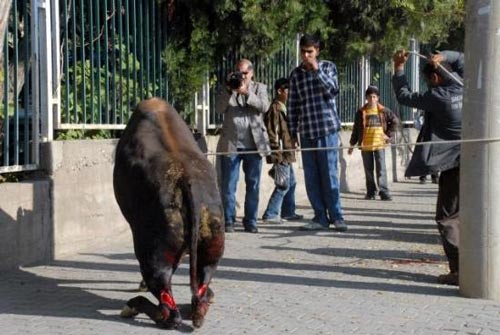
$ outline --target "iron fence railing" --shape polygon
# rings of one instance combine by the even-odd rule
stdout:
[[[63,0],[55,1],[13,0],[3,52],[2,76],[0,80],[0,173],[38,168],[39,141],[52,141],[54,130],[69,129],[118,129],[124,127],[135,104],[146,97],[159,96],[171,102],[176,98],[170,94],[165,55],[167,35],[163,20],[166,8],[155,0]],[[379,86],[383,103],[400,114],[403,121],[413,122],[413,110],[406,108],[400,108],[394,98],[391,85],[392,68],[390,64],[364,61],[338,66],[341,89],[338,99],[339,116],[344,124],[353,123],[355,111],[363,104],[363,92],[369,82]],[[246,55],[233,53],[221,60],[212,73],[207,73],[207,81],[201,93],[196,95],[190,108],[195,111],[198,130],[219,127],[223,117],[215,113],[215,95],[229,72],[233,70],[236,61]],[[255,79],[268,85],[270,99],[273,95],[273,84],[276,79],[288,76],[298,62],[297,40],[285,41],[276,53],[267,57],[250,58],[254,65]],[[415,71],[415,67],[407,67],[408,73]]]
[[[1,84],[0,97],[0,172],[11,172],[34,169],[36,168],[37,160],[33,148],[38,145],[37,130],[33,120],[33,114],[31,99],[33,87],[31,75],[31,48],[32,42],[30,6],[30,0],[16,0],[12,2],[11,11],[8,20],[8,27],[4,37],[3,63],[0,80]]]
[[[60,4],[62,21],[61,26],[63,63],[62,70],[62,97],[61,112],[55,126],[56,129],[80,128],[96,128],[101,129],[122,128],[128,119],[133,106],[146,97],[156,96],[169,99],[168,78],[165,59],[162,55],[167,43],[167,36],[163,21],[166,15],[156,0],[96,0],[78,1],[62,0]]]

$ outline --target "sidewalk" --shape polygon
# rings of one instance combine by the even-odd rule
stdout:
[[[199,334],[424,334],[500,334],[500,302],[461,298],[456,287],[438,285],[435,281],[437,275],[446,272],[447,268],[433,219],[437,186],[433,184],[419,185],[416,179],[391,185],[394,202],[362,201],[363,194],[343,194],[342,199],[349,231],[345,233],[333,232],[301,232],[296,229],[305,222],[290,222],[280,225],[260,225],[258,235],[243,233],[239,224],[236,233],[227,235],[225,256],[219,267],[212,285],[217,299],[211,307],[203,328],[193,331]],[[118,314],[125,302],[136,294],[140,276],[130,241],[54,262],[49,266],[28,267],[0,275],[0,327],[2,335],[13,334],[159,334],[193,332],[188,312],[190,299],[187,264],[183,263],[174,277],[174,294],[185,318],[184,326],[177,331],[160,330],[143,314],[132,320],[121,319]],[[303,192],[298,192],[299,212],[309,218],[313,215]]]

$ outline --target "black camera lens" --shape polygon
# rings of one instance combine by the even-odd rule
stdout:
[[[237,71],[235,72],[230,73],[227,79],[227,85],[230,89],[234,90],[239,89],[242,85],[244,80],[243,75],[241,72]]]

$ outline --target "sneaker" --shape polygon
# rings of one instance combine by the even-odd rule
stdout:
[[[343,219],[338,219],[333,222],[334,227],[333,229],[340,232],[344,232],[348,230],[348,227]]]
[[[313,231],[324,230],[328,230],[328,226],[324,226],[316,222],[311,222],[306,225],[299,228],[299,230],[306,231]]]
[[[304,216],[302,215],[296,214],[292,214],[294,215],[282,217],[283,220],[291,221],[300,220],[304,219]]]
[[[235,232],[234,226],[232,225],[226,225],[225,228],[225,232],[227,233],[231,233]]]
[[[458,286],[459,284],[458,272],[451,272],[450,273],[438,276],[437,281],[439,284],[450,285]]]
[[[388,194],[387,193],[384,193],[380,194],[380,199],[383,201],[392,201],[392,197]]]
[[[271,218],[263,218],[263,223],[272,224],[280,224],[282,223],[282,219],[278,216]]]
[[[375,200],[375,195],[372,195],[368,194],[366,195],[365,195],[364,199],[367,200]]]

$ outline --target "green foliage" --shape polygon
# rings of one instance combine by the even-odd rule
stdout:
[[[87,130],[71,129],[69,130],[61,130],[57,132],[55,136],[56,140],[69,140],[90,139],[108,139],[113,138],[110,130]]]
[[[328,51],[332,54],[343,60],[351,59],[360,55],[369,54],[380,60],[388,58],[396,49],[408,47],[408,40],[413,37],[423,43],[438,45],[448,38],[450,31],[450,27],[463,27],[464,11],[464,2],[460,0],[393,0],[389,1],[377,0],[368,2],[367,1],[331,1],[330,20],[333,24],[335,31],[330,37]]]
[[[64,105],[67,109],[63,114],[63,122],[72,123],[77,123],[96,124],[103,123],[110,117],[109,123],[126,123],[131,106],[135,105],[138,101],[137,95],[126,97],[122,95],[126,88],[138,87],[138,83],[134,82],[133,77],[127,78],[124,71],[128,63],[130,67],[135,66],[136,69],[140,69],[140,64],[132,53],[131,53],[117,60],[115,74],[103,64],[99,69],[88,59],[83,62],[78,61],[74,67],[70,65],[68,78],[64,78],[62,90]],[[154,90],[153,83],[144,88],[143,96],[147,96]],[[76,85],[76,91],[70,89],[67,97],[64,93],[67,85],[71,86]],[[117,49],[121,48],[122,55],[126,47],[122,44],[116,44]],[[117,94],[114,102],[111,88],[115,88]],[[116,111],[117,115],[112,115],[113,111],[113,106],[116,106]],[[122,110],[124,117],[121,121],[121,114]],[[75,106],[75,94],[77,94],[76,100],[77,102]],[[107,87],[110,88],[107,92]]]
[[[199,90],[205,77],[214,67],[217,61],[231,52],[237,52],[249,58],[260,56],[269,57],[279,49],[284,39],[294,40],[297,33],[307,32],[319,34],[326,43],[321,57],[332,59],[339,63],[348,62],[361,55],[371,55],[378,59],[388,59],[396,49],[403,47],[407,48],[409,39],[413,37],[424,43],[443,46],[451,32],[458,36],[463,29],[464,7],[464,0],[350,0],[196,0],[174,1],[175,5],[170,7],[172,14],[168,19],[169,41],[166,57],[173,93],[178,109],[184,110],[195,92]]]

